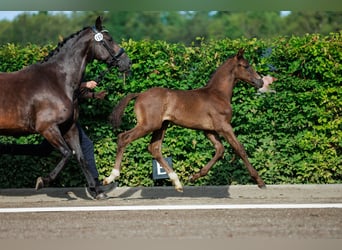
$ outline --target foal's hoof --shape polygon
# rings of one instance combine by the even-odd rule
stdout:
[[[36,181],[36,184],[35,189],[38,190],[44,187],[44,182],[42,177],[38,177]]]
[[[200,173],[196,173],[189,176],[189,180],[192,184],[193,183],[202,176],[201,175]]]
[[[183,193],[183,187],[175,187],[176,191],[177,191],[181,193]]]
[[[194,176],[192,175],[190,175],[188,179],[192,184],[195,180],[194,181]]]

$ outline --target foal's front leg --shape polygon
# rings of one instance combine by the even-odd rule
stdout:
[[[222,134],[235,151],[236,154],[240,156],[243,161],[249,172],[251,177],[255,180],[259,188],[265,188],[266,186],[264,182],[261,178],[258,173],[251,164],[248,159],[247,153],[246,152],[243,146],[238,140],[234,134],[232,126],[228,123],[226,131]]]
[[[223,156],[224,152],[224,147],[219,138],[219,136],[216,132],[210,131],[205,131],[205,134],[207,137],[213,144],[215,148],[215,154],[213,158],[197,173],[196,173],[189,178],[191,182],[193,182],[197,180],[197,179],[206,175],[214,164]]]

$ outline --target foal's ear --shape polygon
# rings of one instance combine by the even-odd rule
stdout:
[[[238,60],[239,59],[242,59],[243,58],[244,50],[243,48],[240,48],[236,56]]]
[[[98,31],[101,31],[102,29],[102,17],[100,16],[98,16],[95,23],[95,26]]]

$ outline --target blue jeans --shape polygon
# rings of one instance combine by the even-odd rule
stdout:
[[[94,154],[94,147],[93,143],[88,136],[87,136],[82,128],[79,123],[77,123],[77,127],[79,131],[80,144],[83,152],[84,156],[85,159],[88,164],[89,170],[91,173],[94,179],[97,179],[99,176],[96,166]]]

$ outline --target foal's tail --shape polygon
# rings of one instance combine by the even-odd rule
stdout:
[[[114,129],[115,128],[119,128],[121,124],[122,120],[122,118],[125,108],[131,100],[137,97],[138,97],[139,93],[130,93],[122,99],[119,102],[114,108],[110,116],[109,115],[109,119]]]

